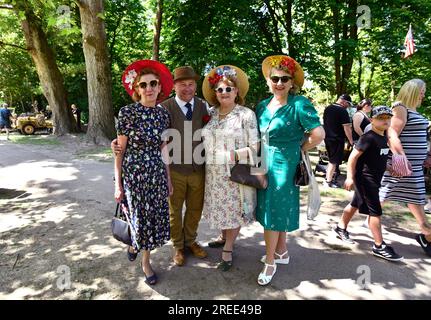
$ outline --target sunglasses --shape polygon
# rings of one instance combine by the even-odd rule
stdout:
[[[272,82],[276,84],[277,83],[281,80],[282,83],[286,83],[293,78],[290,76],[281,76],[283,77],[275,76],[271,76],[270,78]]]
[[[151,80],[149,83],[145,82],[141,82],[137,85],[142,89],[146,89],[148,85],[149,86],[152,88],[155,88],[159,83],[159,81],[157,80]]]
[[[217,92],[220,93],[225,93],[223,92],[229,93],[235,88],[233,87],[228,86],[224,88],[220,87],[214,90]]]

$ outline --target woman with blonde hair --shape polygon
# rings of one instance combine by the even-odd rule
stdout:
[[[427,156],[427,134],[428,120],[417,111],[424,98],[426,89],[426,85],[424,81],[420,79],[413,79],[406,82],[401,88],[398,94],[396,102],[392,106],[394,115],[391,120],[391,125],[388,131],[388,135],[389,145],[392,153],[389,157],[388,162],[389,167],[394,169],[392,165],[394,156],[405,156],[411,167],[411,175],[386,171],[382,180],[380,192],[380,201],[384,201],[388,200],[406,203],[410,211],[416,219],[422,232],[415,237],[427,255],[431,257],[431,225],[427,222],[424,210],[425,198],[425,184],[423,170],[424,162]]]

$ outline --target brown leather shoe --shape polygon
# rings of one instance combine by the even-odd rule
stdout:
[[[177,249],[173,258],[174,263],[178,266],[183,266],[185,263],[185,258],[184,249]]]
[[[208,254],[207,253],[197,242],[194,242],[189,248],[191,252],[195,257],[199,258],[203,258],[207,257]]]

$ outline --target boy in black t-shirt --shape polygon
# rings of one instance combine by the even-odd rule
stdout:
[[[379,190],[382,177],[385,171],[389,149],[385,132],[389,128],[392,115],[391,109],[385,106],[379,106],[372,109],[372,117],[371,119],[372,129],[360,137],[349,158],[347,166],[347,177],[345,183],[345,188],[350,191],[355,184],[355,191],[353,199],[345,208],[342,216],[334,231],[341,240],[348,243],[353,244],[353,240],[351,240],[347,231],[347,227],[355,212],[359,210],[360,213],[369,215],[369,227],[372,233],[374,240],[374,244],[372,250],[372,254],[390,261],[399,261],[404,258],[397,254],[392,247],[385,244],[382,237],[381,222],[382,209],[379,199]]]

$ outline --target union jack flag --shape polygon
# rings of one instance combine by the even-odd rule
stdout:
[[[406,49],[404,54],[404,58],[407,58],[412,55],[415,51],[415,45],[413,37],[413,33],[412,29],[411,24],[410,24],[408,32],[405,39],[404,45]]]

